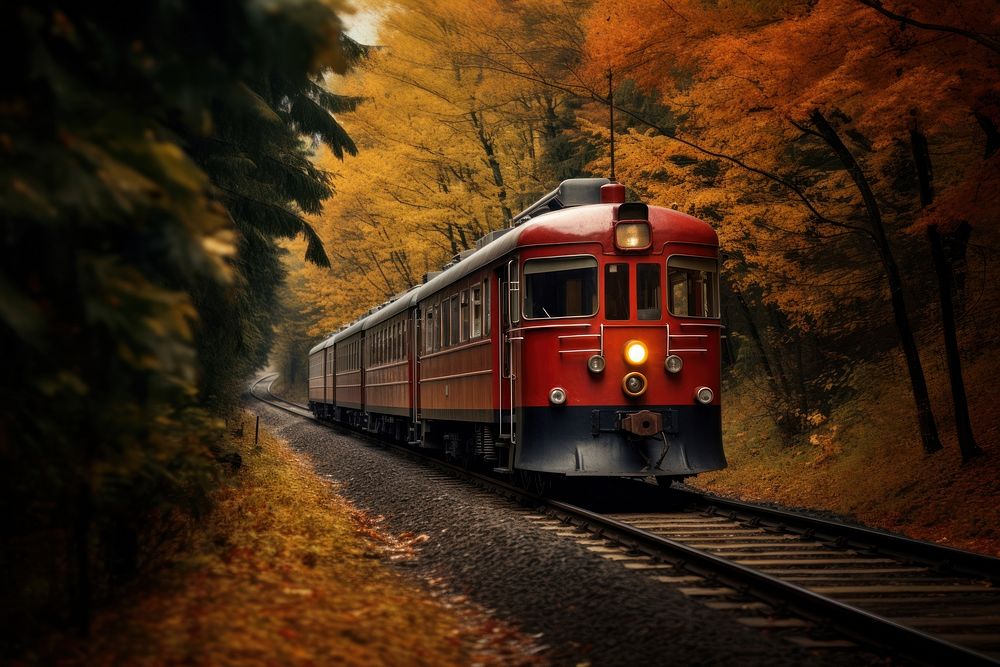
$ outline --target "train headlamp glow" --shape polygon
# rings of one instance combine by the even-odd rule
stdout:
[[[622,383],[622,387],[625,394],[631,397],[638,397],[644,394],[648,386],[647,381],[644,375],[638,372],[631,372],[624,376]]]
[[[553,387],[549,393],[549,400],[554,405],[562,405],[566,402],[567,398],[566,390],[560,387]]]
[[[698,402],[706,405],[711,403],[714,397],[714,392],[708,387],[700,387],[696,390],[695,397]]]
[[[606,364],[604,357],[599,354],[595,354],[590,357],[587,362],[588,369],[591,373],[598,374],[602,373],[604,371]]]
[[[640,250],[648,248],[651,244],[650,231],[650,226],[648,222],[642,221],[624,222],[618,223],[615,227],[615,244],[618,249],[627,250]]]
[[[667,372],[674,374],[679,373],[683,367],[683,359],[677,355],[669,355],[665,360],[665,368]]]
[[[624,351],[625,359],[630,365],[637,366],[645,363],[648,357],[648,350],[645,344],[637,340],[630,340],[625,343]]]

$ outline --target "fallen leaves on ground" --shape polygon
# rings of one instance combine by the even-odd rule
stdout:
[[[387,564],[411,558],[428,536],[409,533],[394,535],[382,528],[382,519],[354,508],[315,473],[303,457],[292,452],[286,444],[262,431],[261,450],[244,452],[244,465],[232,484],[218,492],[214,510],[194,530],[190,544],[127,597],[95,617],[89,642],[74,642],[58,651],[63,665],[246,665],[315,665],[335,663],[349,665],[540,665],[540,644],[461,597],[449,594],[441,582],[413,583]]]

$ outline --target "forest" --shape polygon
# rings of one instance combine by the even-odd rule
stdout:
[[[355,4],[377,18],[377,39],[366,45],[346,36],[343,20],[356,9],[332,0],[97,3],[13,1],[0,10],[0,34],[11,49],[0,98],[0,340],[8,368],[0,381],[0,486],[8,523],[0,554],[4,636],[1,655],[15,654],[54,622],[86,627],[94,604],[140,572],[177,528],[173,516],[202,516],[224,470],[240,464],[225,442],[248,380],[271,360],[290,394],[305,391],[306,351],[331,331],[416,284],[566,178],[609,174],[609,104],[615,107],[616,175],[634,199],[680,209],[713,224],[723,247],[725,427],[731,465],[760,478],[760,464],[793,458],[815,480],[891,466],[895,454],[931,479],[968,479],[953,490],[987,500],[995,489],[1000,413],[991,395],[1000,356],[1000,237],[1000,13],[992,0],[530,0],[369,0]],[[729,490],[749,482],[709,476],[708,487]],[[830,468],[856,452],[857,468]],[[1000,538],[989,520],[978,537]]]
[[[936,516],[914,517],[914,504],[944,478],[951,498],[988,496],[997,470],[983,446],[997,440],[1000,418],[988,390],[996,372],[1000,303],[996,275],[1000,172],[1000,17],[993,2],[971,0],[953,3],[828,0],[801,2],[778,0],[591,2],[482,2],[407,0],[370,6],[380,13],[377,47],[350,74],[330,80],[337,92],[364,100],[341,119],[360,149],[357,157],[342,161],[320,150],[316,162],[332,173],[335,192],[320,214],[308,218],[330,251],[331,269],[302,263],[302,241],[289,241],[289,326],[281,331],[277,361],[292,391],[304,392],[305,352],[333,330],[414,285],[568,177],[610,175],[609,102],[614,103],[617,177],[637,200],[673,207],[710,222],[719,234],[723,255],[725,424],[730,473],[703,476],[710,489],[770,500],[790,486],[824,488],[825,501],[842,511],[931,523],[944,535],[953,525]],[[803,505],[817,500],[798,487],[779,499]],[[966,517],[967,529],[989,540],[997,535]],[[792,485],[775,470],[789,466],[799,476]],[[969,507],[950,514],[972,517],[982,508]],[[885,503],[887,489],[911,489]],[[871,481],[870,469],[883,469],[882,481]]]
[[[317,163],[332,173],[336,195],[311,222],[332,253],[333,267],[291,265],[291,286],[299,312],[294,331],[306,335],[286,338],[289,378],[302,377],[304,352],[317,338],[413,285],[567,177],[609,174],[608,75],[613,75],[618,175],[637,199],[669,205],[714,223],[723,247],[729,377],[756,384],[783,434],[799,437],[827,420],[835,407],[855,394],[858,366],[899,356],[923,452],[931,453],[957,438],[963,461],[981,453],[970,424],[960,360],[991,354],[1000,304],[993,280],[1000,150],[997,15],[991,3],[902,3],[894,9],[875,1],[765,2],[520,2],[516,3],[402,2],[384,10],[378,48],[353,73],[336,81],[336,90],[365,101],[342,119],[361,150],[357,158],[342,163],[321,151]],[[932,406],[920,343],[944,349],[955,405]],[[945,428],[935,411],[959,411]]]

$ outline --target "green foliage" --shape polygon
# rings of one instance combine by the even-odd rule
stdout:
[[[329,69],[340,72],[365,49],[340,37],[341,25],[331,5],[320,1],[185,3],[152,0],[133,3],[12,2],[0,9],[0,36],[11,52],[0,97],[0,345],[6,359],[0,394],[6,404],[0,415],[0,501],[10,526],[0,549],[3,638],[0,655],[19,649],[9,638],[71,611],[85,624],[91,597],[104,591],[108,579],[135,569],[135,531],[151,517],[177,507],[194,508],[217,474],[212,452],[223,425],[214,415],[246,374],[266,359],[282,275],[276,239],[305,235],[309,260],[327,262],[321,243],[300,213],[316,211],[330,192],[328,178],[307,160],[315,141],[326,143],[338,156],[357,150],[329,111],[350,110],[358,101],[325,93],[316,78]]]

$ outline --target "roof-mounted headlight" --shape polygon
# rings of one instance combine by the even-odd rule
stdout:
[[[647,221],[631,221],[627,222],[620,222],[615,225],[615,244],[618,249],[623,250],[643,250],[648,249],[651,245],[651,237],[650,226]]]

